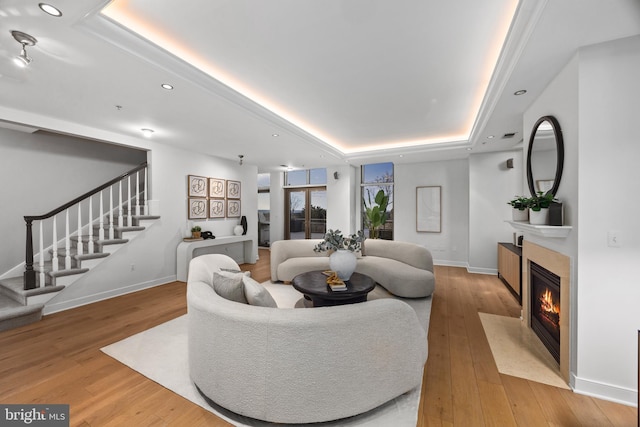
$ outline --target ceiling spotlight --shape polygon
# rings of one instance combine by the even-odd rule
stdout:
[[[49,15],[56,17],[60,17],[62,16],[62,12],[60,10],[53,6],[49,4],[43,3],[39,3],[39,8]]]
[[[279,137],[279,134],[275,133],[270,136],[274,137]]]
[[[168,83],[164,83],[160,85],[162,86],[161,87],[166,90],[172,90],[174,89],[173,85],[167,84]]]
[[[154,131],[154,130],[146,128],[142,128],[141,131],[144,137],[149,138],[153,135]]]
[[[495,135],[491,135],[487,136],[487,139],[491,139],[495,138]]]
[[[238,155],[239,159],[239,165],[243,165],[243,161],[244,155]]]
[[[524,94],[528,92],[525,90],[516,90],[518,91],[514,92],[514,95],[519,96]]]
[[[32,36],[28,34],[24,33],[20,31],[13,30],[11,33],[15,40],[22,45],[21,53],[14,58],[14,63],[19,66],[23,68],[27,66],[31,63],[32,59],[28,55],[26,50],[26,46],[34,46],[38,41]]]

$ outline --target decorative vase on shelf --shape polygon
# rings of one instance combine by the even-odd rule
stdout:
[[[242,226],[243,225],[236,225],[233,230],[235,235],[238,236],[242,235],[244,230]]]
[[[345,281],[349,280],[351,276],[355,270],[357,262],[356,255],[352,252],[348,250],[344,249],[339,249],[331,254],[329,258],[330,269],[336,272],[339,278]]]
[[[513,208],[512,211],[512,220],[515,221],[527,221],[529,218],[529,214],[528,209],[524,209],[520,210],[520,209]]]
[[[247,220],[246,216],[242,216],[241,219],[240,225],[242,226],[243,230],[243,235],[246,235],[248,226],[247,221]]]
[[[529,215],[529,223],[532,225],[547,225],[549,218],[549,209],[543,208],[538,211],[530,210]]]

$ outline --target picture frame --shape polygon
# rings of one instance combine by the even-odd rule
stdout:
[[[231,200],[227,200],[227,218],[239,218],[241,215],[241,202],[242,201],[233,199]]]
[[[208,183],[209,187],[209,198],[225,198],[225,180],[217,178],[210,178]]]
[[[240,199],[241,197],[241,182],[239,181],[231,180],[227,180],[226,183],[227,195],[227,199]]]
[[[416,189],[416,232],[441,233],[441,186],[418,186]]]
[[[188,198],[188,219],[207,219],[207,200],[202,198]]]
[[[193,175],[188,175],[188,197],[193,198],[207,198],[208,193],[207,188],[207,178],[205,177]]]
[[[209,199],[209,218],[215,219],[218,218],[225,218],[225,199]]]

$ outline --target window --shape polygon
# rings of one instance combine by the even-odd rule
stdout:
[[[290,171],[285,173],[285,187],[305,186],[310,185],[319,186],[326,185],[327,181],[326,168],[315,168],[317,169],[300,170]]]
[[[258,245],[264,247],[270,247],[270,173],[262,173],[257,176],[258,184]]]
[[[379,163],[373,164],[363,165],[361,169],[361,178],[362,222],[365,235],[372,238],[376,237],[389,240],[393,240],[393,188],[394,182],[393,167],[393,163]],[[387,207],[380,212],[380,203],[376,203],[376,197],[380,191],[382,198],[380,201],[384,207],[385,202]]]

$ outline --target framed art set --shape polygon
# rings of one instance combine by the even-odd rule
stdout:
[[[238,218],[241,216],[241,182],[239,181],[188,175],[188,219],[201,219]]]

